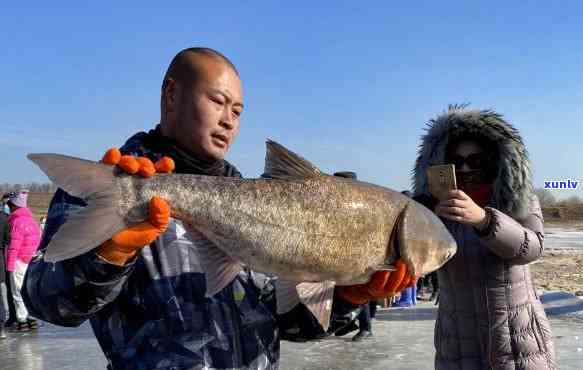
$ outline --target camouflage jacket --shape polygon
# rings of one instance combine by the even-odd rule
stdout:
[[[284,339],[299,340],[312,339],[326,335],[313,316],[301,305],[285,315],[277,316],[273,281],[267,276],[247,270],[240,273],[237,278],[219,293],[209,298],[205,297],[205,277],[192,244],[179,220],[172,220],[166,232],[153,244],[143,249],[133,263],[121,267],[110,264],[92,252],[57,263],[44,262],[41,255],[50,240],[69,215],[85,205],[84,201],[59,190],[51,202],[39,255],[34,258],[28,269],[23,294],[27,306],[33,316],[58,325],[76,327],[88,319],[112,370],[199,369],[278,369],[280,334]],[[343,327],[357,316],[358,308],[336,298],[333,305],[332,330]],[[124,153],[147,156],[155,160],[165,153],[152,153],[143,144],[143,133],[137,133],[121,148]]]

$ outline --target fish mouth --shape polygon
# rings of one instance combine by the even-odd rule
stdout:
[[[442,267],[456,253],[457,247],[455,241],[449,232],[440,220],[431,212],[422,206],[418,206],[413,203],[409,203],[401,212],[397,218],[397,227],[394,228],[391,236],[392,250],[393,256],[390,256],[393,261],[400,259],[405,263],[409,274],[419,277],[436,270]]]

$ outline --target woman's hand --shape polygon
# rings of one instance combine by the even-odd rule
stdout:
[[[435,213],[439,216],[448,219],[473,226],[478,229],[482,229],[487,219],[485,210],[474,202],[467,194],[460,190],[453,190],[449,192],[449,199],[439,202],[435,209]]]

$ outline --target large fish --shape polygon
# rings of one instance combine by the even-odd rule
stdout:
[[[162,197],[170,203],[174,217],[181,220],[187,227],[200,255],[207,280],[207,296],[213,295],[234,279],[244,265],[261,272],[276,275],[278,312],[286,312],[299,302],[304,302],[326,329],[328,325],[333,286],[366,283],[375,271],[390,270],[397,259],[402,258],[413,275],[420,276],[438,269],[457,251],[455,241],[442,223],[432,212],[398,192],[368,183],[326,175],[309,162],[273,141],[268,141],[264,176],[258,179],[242,179],[181,174],[159,175],[149,179],[126,175],[108,165],[56,154],[31,154],[27,157],[37,164],[53,182],[72,195],[84,198],[88,206],[70,217],[51,240],[44,256],[46,261],[53,262],[74,257],[93,249],[122,229],[147,219],[148,201],[155,195]]]

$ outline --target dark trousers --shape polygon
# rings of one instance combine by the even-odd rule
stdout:
[[[377,301],[375,300],[369,302],[370,317],[373,319],[375,318],[377,309]]]
[[[377,306],[377,302],[373,300],[367,304],[362,305],[362,309],[358,317],[359,325],[359,330],[361,331],[365,330],[368,331],[372,331],[371,322],[372,318],[374,318],[376,314]]]
[[[428,278],[430,279],[431,284],[433,288],[433,294],[437,294],[439,291],[439,285],[437,272],[432,272],[434,273],[429,274]]]
[[[427,286],[431,285],[433,293],[437,293],[439,290],[439,286],[437,272],[433,272],[422,278],[418,279],[417,288],[419,292],[423,286]]]
[[[8,316],[6,320],[6,323],[11,324],[15,322],[16,322],[16,311],[13,299],[11,285],[9,282],[9,277],[7,271],[6,274],[6,281],[5,279],[7,291],[8,305],[9,310],[8,311]]]

